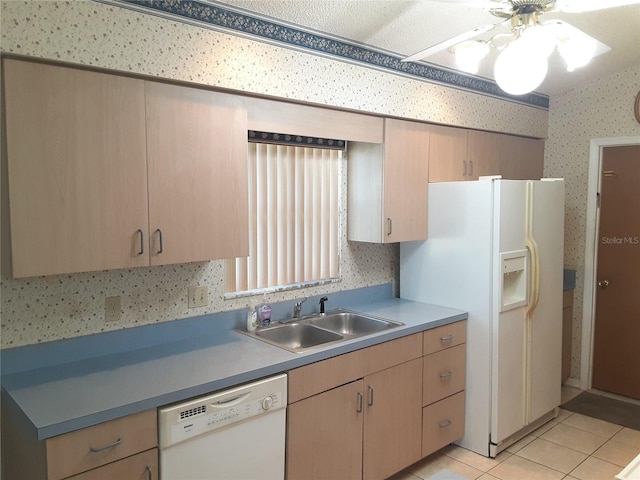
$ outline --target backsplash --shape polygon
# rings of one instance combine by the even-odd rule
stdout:
[[[546,110],[340,61],[309,53],[297,51],[97,2],[7,1],[0,3],[1,48],[3,52],[178,80],[256,94],[379,114],[537,137],[546,137],[548,114]],[[2,349],[245,307],[248,299],[223,300],[223,262],[209,262],[16,280],[4,275],[0,281]],[[346,214],[342,217],[341,282],[313,288],[277,293],[272,301],[278,301],[390,282],[397,284],[398,245],[377,245],[346,242]],[[187,309],[187,286],[209,285],[209,305],[205,308]],[[117,322],[104,322],[104,298],[113,295],[122,296],[123,318]]]

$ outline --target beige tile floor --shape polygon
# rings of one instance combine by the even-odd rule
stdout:
[[[499,454],[495,459],[487,458],[452,444],[394,476],[391,480],[414,480],[427,479],[444,468],[470,480],[608,480],[612,479],[634,458],[640,453],[640,431],[635,430],[561,409],[558,417],[551,421]],[[563,403],[581,391],[574,389],[563,388]]]

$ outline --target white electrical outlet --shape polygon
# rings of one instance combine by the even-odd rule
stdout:
[[[119,321],[122,315],[121,298],[120,296],[114,296],[110,297],[105,297],[105,322],[112,322]]]
[[[204,307],[208,305],[208,286],[193,286],[188,288],[188,308],[193,308]]]

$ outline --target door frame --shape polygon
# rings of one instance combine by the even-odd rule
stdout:
[[[601,184],[602,160],[602,152],[605,147],[632,145],[640,144],[640,136],[630,136],[626,137],[600,138],[591,139],[590,146],[586,225],[585,244],[583,301],[580,378],[577,386],[584,390],[592,389],[592,374],[595,313],[598,243],[597,238],[599,229],[600,211],[597,205]]]

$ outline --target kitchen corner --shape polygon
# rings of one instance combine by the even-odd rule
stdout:
[[[2,351],[2,394],[11,398],[10,405],[23,413],[35,430],[38,439],[44,439],[247,382],[422,331],[466,319],[465,311],[394,298],[390,283],[355,290],[335,293],[330,296],[331,308],[345,308],[403,323],[396,328],[301,353],[293,353],[246,336],[233,329],[245,328],[246,310],[232,311],[95,335]],[[273,305],[273,319],[289,318],[293,309],[293,301]],[[317,301],[313,296],[308,303],[311,310]]]

